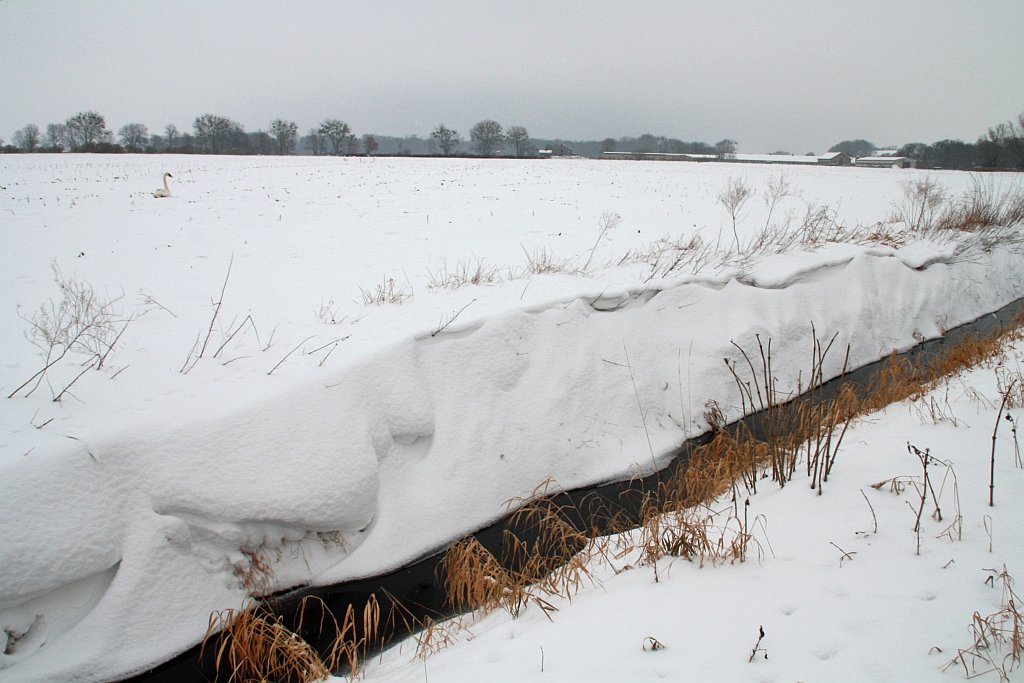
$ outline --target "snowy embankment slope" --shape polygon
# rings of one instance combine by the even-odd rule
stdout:
[[[856,422],[846,434],[835,467],[820,497],[801,473],[784,490],[769,481],[734,504],[727,495],[700,515],[715,513],[709,536],[731,542],[740,526],[733,511],[745,509],[754,538],[744,563],[705,564],[664,556],[655,567],[624,547],[637,544],[637,536],[608,539],[609,553],[590,562],[590,575],[572,599],[542,594],[557,613],[528,605],[515,620],[501,609],[444,622],[368,661],[359,679],[370,683],[571,681],[672,680],[719,681],[925,681],[1000,680],[996,666],[1012,681],[1023,680],[1010,643],[1015,625],[1007,604],[1012,598],[1021,624],[1021,579],[1024,574],[1024,522],[1019,511],[1024,489],[1018,439],[1010,431],[1024,418],[1024,387],[1016,385],[1014,406],[1000,415],[1000,396],[1024,370],[1024,343],[1019,341],[999,359],[949,379],[918,400],[896,404]],[[935,491],[921,508],[922,465],[907,444],[930,453],[929,477]],[[992,430],[997,425],[994,508],[988,505]],[[976,648],[970,625],[995,629],[985,633],[989,648]],[[923,509],[920,542],[913,529],[918,508]],[[1013,597],[1005,589],[1002,572],[1015,581]]]
[[[708,244],[728,243],[733,229],[713,196],[736,174],[762,189],[778,170],[724,165],[481,162],[432,160],[29,157],[5,160],[0,212],[4,235],[0,385],[5,393],[0,450],[0,504],[5,522],[0,540],[0,627],[6,639],[0,674],[9,680],[107,680],[156,663],[197,642],[211,611],[240,605],[248,590],[340,581],[393,569],[485,524],[548,478],[568,488],[656,468],[679,441],[704,430],[704,402],[715,399],[736,418],[738,398],[722,359],[769,337],[780,391],[794,390],[808,370],[813,328],[862,365],[1024,296],[1024,256],[1005,248],[982,249],[974,235],[955,243],[840,244],[744,259],[719,254],[666,274],[639,258],[619,259],[669,235],[674,240],[702,231]],[[63,296],[49,270],[53,260],[65,285],[87,283],[116,315],[116,343],[100,368],[78,375],[92,357],[75,351],[48,371],[37,388],[15,389],[46,364],[46,354],[24,339],[41,303]],[[831,205],[834,222],[870,224],[884,219],[909,173],[851,169],[785,169],[795,191],[777,207],[774,221],[797,221],[810,204]],[[429,285],[479,260],[496,268],[488,284],[449,289]],[[361,298],[378,284],[411,295],[403,304],[365,305]],[[739,225],[744,242],[769,218],[756,197]],[[147,193],[165,167],[174,174],[171,199],[154,201]],[[534,261],[573,259],[551,275],[528,273],[523,253]],[[598,226],[605,211],[618,212],[622,221],[601,238]],[[958,190],[968,177],[947,173],[937,179]],[[825,375],[839,372],[842,354],[832,354]]]

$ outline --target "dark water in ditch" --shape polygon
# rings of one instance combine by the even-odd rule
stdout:
[[[340,621],[351,605],[360,623],[364,608],[374,597],[390,596],[379,600],[381,635],[384,647],[410,634],[405,624],[428,617],[435,620],[456,614],[448,605],[442,561],[444,553],[438,553],[391,573],[332,586],[298,589],[264,599],[265,606],[278,615],[285,626],[296,632],[321,653],[328,649],[334,634],[334,628],[320,630],[322,604]],[[608,532],[607,523],[614,516],[619,524],[625,519],[639,524],[642,504],[646,492],[652,492],[687,465],[692,452],[709,441],[713,435],[705,434],[683,443],[665,468],[647,477],[558,493],[550,497],[551,508],[560,510],[563,519],[579,530],[598,534]],[[945,349],[972,335],[986,335],[1006,326],[1019,311],[1024,311],[1024,299],[1020,299],[999,310],[950,331],[944,337],[924,342],[897,357],[915,367],[924,367]],[[214,681],[216,677],[214,655],[219,643],[211,641],[201,655],[198,646],[151,670],[129,679],[133,683],[184,683]],[[781,408],[789,410],[830,400],[846,385],[861,394],[890,359],[887,358],[851,371],[818,387],[812,392],[796,397]],[[529,521],[511,515],[473,534],[477,541],[497,557],[501,557],[506,536],[510,533],[525,541],[536,540],[536,529]],[[725,427],[729,432],[746,431],[756,437],[762,437],[766,430],[765,414],[755,413]],[[304,598],[320,598],[307,601],[304,616],[300,612]],[[224,681],[231,673],[223,673]]]

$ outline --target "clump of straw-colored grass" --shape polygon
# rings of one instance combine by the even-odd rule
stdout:
[[[313,648],[295,633],[288,629],[268,610],[258,604],[251,604],[239,610],[231,609],[215,612],[212,616],[202,643],[202,650],[213,641],[216,633],[215,670],[217,681],[226,674],[228,683],[236,681],[288,681],[298,683],[313,683],[330,677],[330,671]]]
[[[228,682],[273,681],[296,683],[311,683],[326,680],[334,671],[345,670],[351,675],[357,674],[367,653],[381,643],[380,606],[375,595],[371,595],[361,612],[349,604],[340,624],[322,599],[314,597],[304,598],[298,607],[296,631],[289,629],[265,604],[253,602],[238,610],[229,609],[213,613],[201,646],[201,656],[207,646],[214,647],[214,670],[218,682],[224,674]],[[300,636],[308,619],[307,610],[315,610],[318,615],[316,627],[309,627],[318,639],[331,643],[322,655]]]
[[[457,610],[480,610],[488,612],[498,608],[504,609],[514,617],[518,615],[528,599],[525,582],[514,572],[507,570],[495,556],[474,538],[470,537],[454,544],[447,550],[442,564],[446,580],[446,592],[450,605]]]
[[[968,628],[974,641],[969,647],[962,649],[943,667],[943,671],[962,667],[966,678],[970,679],[990,673],[996,673],[1000,681],[1010,681],[1010,673],[1019,668],[1024,657],[1024,612],[1021,601],[1014,589],[1014,581],[1004,564],[1000,574],[989,576],[993,586],[997,578],[1002,584],[1004,606],[997,612],[984,616],[975,610]]]
[[[619,512],[611,510],[599,502],[581,506],[558,502],[557,497],[547,492],[556,484],[550,479],[540,485],[529,498],[509,501],[510,506],[524,500],[510,519],[511,530],[505,530],[499,555],[495,555],[474,538],[468,538],[453,545],[446,553],[442,564],[449,603],[452,608],[462,611],[478,609],[487,612],[500,607],[516,618],[523,608],[531,604],[542,609],[548,615],[556,609],[548,599],[554,595],[571,600],[587,583],[595,581],[590,569],[591,560],[608,550],[594,540],[609,526],[625,528]]]

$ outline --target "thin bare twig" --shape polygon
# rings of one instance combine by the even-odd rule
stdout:
[[[199,359],[203,357],[213,331],[215,323],[221,309],[226,289],[233,264],[233,260],[234,254],[232,253],[230,258],[228,267],[220,294],[219,300],[216,302],[214,312],[210,322],[206,337],[203,342],[198,355]]]
[[[251,315],[247,315],[245,319],[232,331],[231,331],[212,356],[216,359],[223,350],[245,325],[248,322],[256,335],[257,343],[260,343],[258,331],[252,318]]]
[[[70,383],[69,383],[53,398],[53,402],[60,402],[62,398],[75,383],[87,372],[97,366],[96,365],[96,356],[94,359],[87,364]]]
[[[861,488],[861,493],[868,505],[872,515],[873,519],[873,533],[877,533],[878,529],[877,518],[874,510],[872,505],[863,490]]]
[[[303,340],[298,344],[274,365],[271,369],[267,374],[269,376],[279,367],[300,347],[316,335],[310,335]]]
[[[474,298],[460,309],[446,319],[443,318],[438,328],[433,331],[430,336],[434,337],[449,326],[471,305],[478,300]]]

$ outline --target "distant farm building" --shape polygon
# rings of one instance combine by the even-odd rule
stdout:
[[[657,152],[602,152],[602,158],[607,159],[632,160],[661,161],[689,161],[693,162],[706,161],[716,161],[720,159],[718,155],[697,154]]]
[[[850,159],[846,154],[839,152],[826,154],[821,156],[811,155],[802,156],[783,154],[728,154],[724,155],[650,152],[604,152],[601,158],[610,159],[661,161],[679,161],[700,162],[717,161],[731,163],[739,163],[846,166],[850,165]]]
[[[845,152],[829,152],[818,157],[818,162],[820,165],[843,166],[847,166],[851,165],[851,159]]]
[[[559,143],[554,145],[549,149],[542,149],[536,151],[539,158],[574,158],[578,156],[576,154],[571,148],[564,144]]]
[[[728,155],[722,160],[738,163],[779,164],[798,165],[825,165],[840,166],[850,165],[849,156],[839,152],[822,155],[805,155],[773,154],[736,154]]]
[[[880,156],[862,157],[855,159],[854,165],[858,167],[881,168],[916,168],[916,160],[907,157],[886,155],[888,156]]]

